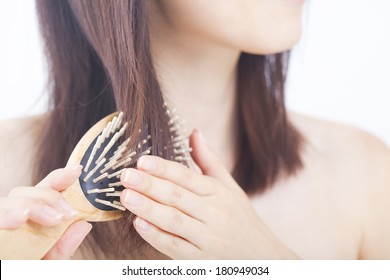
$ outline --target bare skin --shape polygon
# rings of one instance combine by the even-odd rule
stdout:
[[[385,199],[390,193],[390,178],[385,171],[390,169],[390,153],[386,146],[371,135],[353,128],[294,114],[292,120],[306,138],[308,144],[303,155],[305,166],[295,177],[282,178],[265,194],[251,197],[251,203],[261,219],[278,239],[299,257],[306,259],[352,259],[363,258],[367,259],[390,258],[390,207]],[[31,172],[34,162],[34,148],[39,138],[40,125],[44,125],[44,117],[35,117],[1,122],[0,138],[2,187],[0,188],[1,196],[6,196],[13,187],[27,185],[31,185]],[[31,153],[15,153],[15,151],[31,151]],[[10,150],[10,144],[16,148]]]

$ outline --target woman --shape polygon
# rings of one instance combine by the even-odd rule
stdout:
[[[79,246],[91,229],[91,225],[81,221],[73,224],[45,258],[69,258],[76,252],[75,258],[274,258],[367,259],[390,258],[390,207],[387,201],[390,194],[390,156],[387,147],[372,136],[353,128],[287,112],[284,107],[283,86],[287,52],[299,39],[301,28],[300,22],[303,0],[257,1],[192,0],[114,1],[58,1],[40,0],[37,4],[50,64],[52,103],[51,113],[37,117],[3,122],[0,131],[3,182],[0,221],[1,228],[15,228],[29,219],[46,226],[56,225],[76,214],[72,206],[61,198],[60,192],[74,182],[80,174],[80,167],[57,169],[40,181],[49,172],[64,165],[75,144],[90,126],[105,115],[117,110],[124,110],[130,122],[129,133],[145,127],[152,134],[154,154],[163,153],[163,158],[169,158],[162,148],[170,136],[161,104],[165,101],[176,108],[190,130],[197,129],[191,136],[192,157],[201,170],[201,174],[177,163],[152,156],[139,158],[136,169],[132,168],[122,174],[121,180],[126,189],[121,196],[121,203],[135,215],[115,222],[97,224],[78,251]],[[145,246],[125,238],[139,236],[151,246]],[[135,227],[136,233],[126,226]]]

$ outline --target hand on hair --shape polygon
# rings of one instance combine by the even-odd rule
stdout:
[[[137,169],[129,169],[122,173],[121,181],[126,188],[121,195],[121,201],[123,205],[137,216],[133,223],[139,235],[159,251],[174,259],[266,259],[297,258],[294,254],[290,251],[278,240],[261,220],[253,208],[248,197],[216,156],[209,149],[200,134],[196,132],[191,135],[190,142],[193,149],[192,156],[194,160],[201,169],[203,174],[199,174],[180,164],[153,156],[142,156],[137,163]]]
[[[13,188],[7,197],[0,198],[0,229],[13,229],[20,226],[29,220],[37,224],[50,227],[55,226],[66,220],[70,220],[77,213],[65,200],[60,192],[69,187],[81,174],[81,166],[74,168],[67,168],[54,170],[39,183],[34,187],[19,187]],[[50,251],[46,254],[45,259],[66,259],[70,258],[79,246],[91,229],[91,225],[84,221],[79,221],[72,224],[65,232]]]

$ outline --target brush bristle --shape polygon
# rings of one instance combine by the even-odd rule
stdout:
[[[118,210],[126,211],[119,199],[120,194],[124,188],[120,181],[121,173],[127,168],[135,166],[138,159],[143,155],[152,153],[150,144],[151,136],[147,135],[145,139],[141,139],[134,147],[129,147],[130,138],[125,139],[124,135],[127,127],[127,123],[123,123],[123,112],[121,112],[111,120],[94,141],[90,145],[81,161],[81,163],[84,167],[79,181],[84,194],[91,204],[97,208],[105,211]],[[169,110],[165,102],[164,107],[169,118],[168,123],[171,135],[171,142],[163,149],[170,149],[173,155],[171,159],[185,164],[191,159],[188,153],[192,150],[188,147],[188,137],[183,137],[184,133],[183,124],[173,109]]]

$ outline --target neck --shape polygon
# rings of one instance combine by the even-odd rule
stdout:
[[[162,36],[155,33],[151,38],[152,54],[158,79],[165,99],[172,108],[176,108],[178,114],[186,123],[186,128],[190,131],[197,129],[202,133],[211,149],[215,151],[230,171],[234,164],[236,120],[236,68],[240,52],[203,42],[197,38],[189,38],[173,32],[161,32]]]

